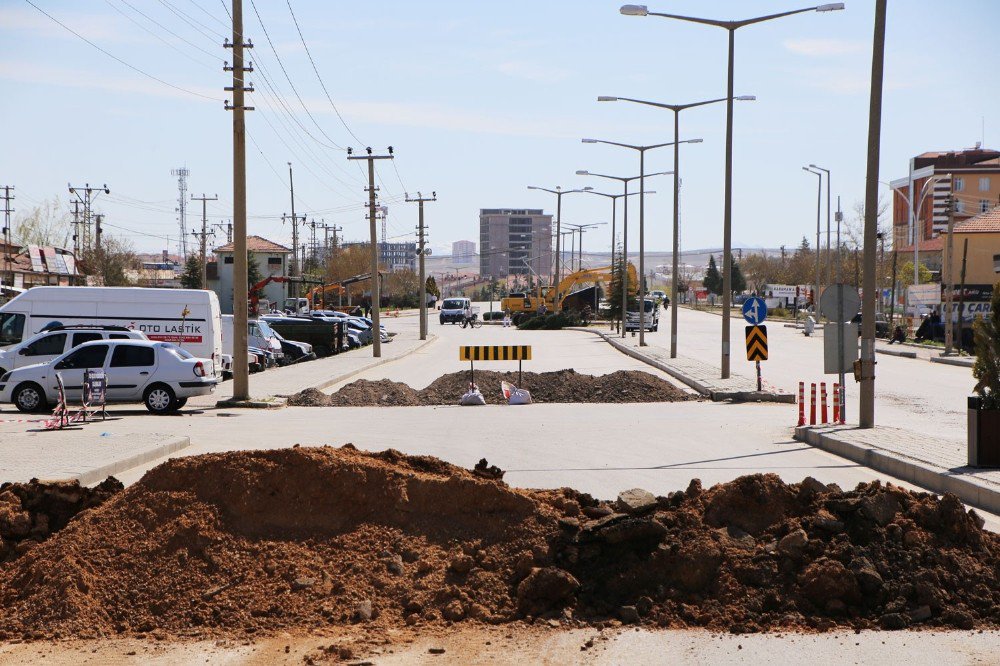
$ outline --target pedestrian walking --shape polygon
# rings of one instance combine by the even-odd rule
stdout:
[[[506,308],[504,312],[503,325],[504,328],[508,328],[511,323],[511,312],[509,308]]]

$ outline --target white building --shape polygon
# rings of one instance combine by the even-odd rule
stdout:
[[[247,236],[247,251],[256,263],[262,277],[288,275],[288,263],[292,250],[286,247],[259,236]],[[234,263],[233,244],[229,243],[214,250],[217,260],[217,275],[215,280],[210,274],[209,287],[218,294],[221,311],[225,314],[233,314],[233,275]],[[282,305],[287,293],[287,283],[276,283],[272,282],[263,289],[261,298]]]
[[[476,259],[476,243],[468,240],[460,240],[452,243],[452,263],[455,265],[471,265],[475,263]]]

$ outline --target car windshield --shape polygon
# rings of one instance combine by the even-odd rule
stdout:
[[[24,314],[14,313],[11,312],[7,313],[0,313],[0,346],[12,345],[21,342],[23,338],[24,327],[26,318]]]
[[[459,309],[464,309],[466,306],[466,302],[461,299],[446,299],[442,305],[442,309],[448,309],[452,310]]]
[[[165,349],[175,356],[180,359],[190,359],[195,357],[186,350],[170,343],[160,343],[158,346]]]
[[[269,326],[266,322],[258,320],[257,324],[265,337],[271,337],[275,336],[275,333]]]

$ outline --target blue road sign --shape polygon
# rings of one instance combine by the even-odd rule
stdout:
[[[756,326],[762,323],[766,320],[767,312],[767,307],[765,301],[759,297],[750,297],[743,303],[742,312],[744,319],[751,325]]]

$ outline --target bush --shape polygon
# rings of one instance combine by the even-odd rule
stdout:
[[[576,326],[581,325],[581,319],[579,313],[574,311],[565,311],[560,313],[541,315],[534,315],[527,319],[522,319],[522,323],[517,326],[521,330],[559,330],[565,327]]]
[[[497,321],[502,320],[504,316],[504,312],[494,311],[489,312],[482,313],[482,321]]]
[[[783,318],[789,316],[789,311],[785,308],[778,307],[780,308],[775,308],[769,311],[769,315],[770,315],[776,318]]]

